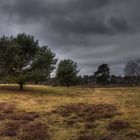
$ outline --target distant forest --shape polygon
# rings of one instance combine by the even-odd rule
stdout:
[[[109,64],[102,64],[98,67],[96,72],[93,73],[93,75],[81,75],[77,76],[77,80],[75,84],[78,85],[87,85],[92,87],[108,86],[139,86],[140,84],[140,59],[135,59],[137,60],[128,60],[128,61],[125,65],[124,72],[124,76],[112,75],[110,73],[110,69],[108,65]],[[59,84],[56,77],[52,78],[48,81],[48,84],[54,84],[59,85]]]

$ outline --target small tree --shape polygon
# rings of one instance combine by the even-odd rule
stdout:
[[[76,84],[77,80],[77,75],[79,71],[77,68],[77,63],[76,63],[73,61],[69,59],[63,59],[65,60],[61,60],[58,66],[58,67],[57,71],[56,76],[60,84],[64,86],[68,86]]]
[[[4,77],[5,80],[9,82],[16,83],[18,83],[20,86],[20,90],[23,90],[23,86],[26,82],[31,81],[42,81],[47,79],[48,77],[49,79],[50,74],[55,67],[54,68],[55,63],[56,65],[57,59],[55,59],[55,54],[46,46],[40,47],[37,40],[35,40],[33,36],[22,33],[24,34],[19,34],[15,37],[1,37],[0,40],[0,76]]]
[[[140,76],[140,60],[138,59],[136,60],[129,60],[126,64],[124,69],[124,73],[126,77],[127,81],[126,80],[127,84],[131,84],[134,85],[138,84],[138,81],[140,80],[138,80]]]
[[[96,82],[100,83],[104,85],[108,84],[110,80],[110,69],[107,64],[103,64],[101,65],[100,65],[95,73],[95,78]]]

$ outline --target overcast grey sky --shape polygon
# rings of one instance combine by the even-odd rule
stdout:
[[[98,65],[105,63],[110,65],[112,74],[122,75],[124,66],[127,60],[134,58],[140,57],[140,0],[0,0],[0,35],[15,35],[19,33],[25,32],[34,35],[41,43],[46,44],[57,54],[57,57],[62,59],[66,58],[70,58],[74,60],[78,63],[79,68],[81,69],[80,74],[92,74],[96,70]]]

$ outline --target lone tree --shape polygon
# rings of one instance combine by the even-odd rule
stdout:
[[[100,83],[104,85],[108,84],[110,79],[110,67],[109,69],[108,64],[104,64],[100,65],[95,73],[95,81],[98,83]]]
[[[34,39],[34,37],[33,36],[22,33],[23,34],[19,34],[15,37],[11,36],[12,37],[6,37],[4,36],[0,38],[0,75],[5,81],[13,83],[18,83],[20,86],[20,90],[23,90],[23,86],[26,82],[31,81],[33,82],[34,81],[36,82],[43,81],[49,78],[50,74],[54,69],[56,67],[54,67],[57,61],[56,57],[55,59],[55,54],[46,46],[39,46],[38,41]]]
[[[77,80],[77,75],[79,71],[77,65],[77,63],[69,59],[63,59],[65,60],[61,60],[58,66],[58,68],[56,74],[57,80],[59,81],[60,85],[64,86],[68,86],[76,84]]]
[[[140,75],[140,60],[138,59],[136,60],[129,60],[126,64],[124,70],[125,78],[128,80],[126,81],[128,85],[129,84],[135,85],[139,83]]]

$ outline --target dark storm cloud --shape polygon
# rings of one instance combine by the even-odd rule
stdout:
[[[19,14],[21,16],[25,16],[26,18],[31,17],[39,17],[43,16],[43,18],[46,14],[50,16],[51,16],[54,14],[58,15],[59,14],[78,12],[82,12],[83,13],[87,11],[88,12],[93,10],[94,9],[100,8],[110,3],[110,0],[86,0],[86,3],[85,0],[66,0],[68,1],[62,0],[39,0],[41,1],[35,0],[29,0],[31,1],[23,0],[11,0],[14,2],[12,3],[2,2],[1,4],[3,8],[5,8],[11,12],[15,14]]]
[[[60,1],[54,0],[51,1],[47,0],[40,0],[42,1],[34,0],[14,0],[14,2],[10,4],[3,4],[3,9],[5,9],[7,13],[10,13],[10,16],[17,17],[17,19],[20,23],[21,24],[28,21],[31,22],[40,21],[38,20],[43,20],[45,23],[50,25],[49,27],[53,29],[52,30],[66,34],[70,34],[68,33],[75,34],[106,34],[120,32],[129,32],[131,28],[132,29],[133,29],[125,19],[121,18],[112,17],[109,19],[105,20],[105,16],[103,13],[102,17],[99,12],[100,11],[99,9],[103,8],[111,3],[111,0],[71,0],[73,1],[69,0],[67,2],[63,2],[63,0],[58,0]]]
[[[91,0],[93,1],[89,0],[86,0],[86,3],[85,0],[72,0],[68,3],[70,4],[70,8],[72,8],[72,10],[81,11],[85,11],[83,12],[88,11],[95,9],[100,8],[110,3],[110,0]]]
[[[112,27],[114,30],[114,31],[119,32],[126,32],[133,31],[134,30],[132,26],[130,26],[126,20],[122,18],[117,18],[113,17],[109,19],[109,22]]]
[[[123,73],[122,67],[127,60],[135,56],[139,56],[140,46],[139,39],[140,41],[140,17],[138,13],[140,12],[139,6],[140,2],[139,0],[74,0],[5,0],[0,2],[0,15],[1,19],[0,24],[0,35],[5,34],[7,35],[16,34],[20,32],[26,32],[34,35],[43,43],[47,42],[50,47],[57,53],[60,58],[71,58],[78,62],[79,66],[82,70],[81,73],[84,74],[85,72],[89,73],[93,73],[97,66],[102,63],[108,63],[112,68],[114,73],[121,74]]]

